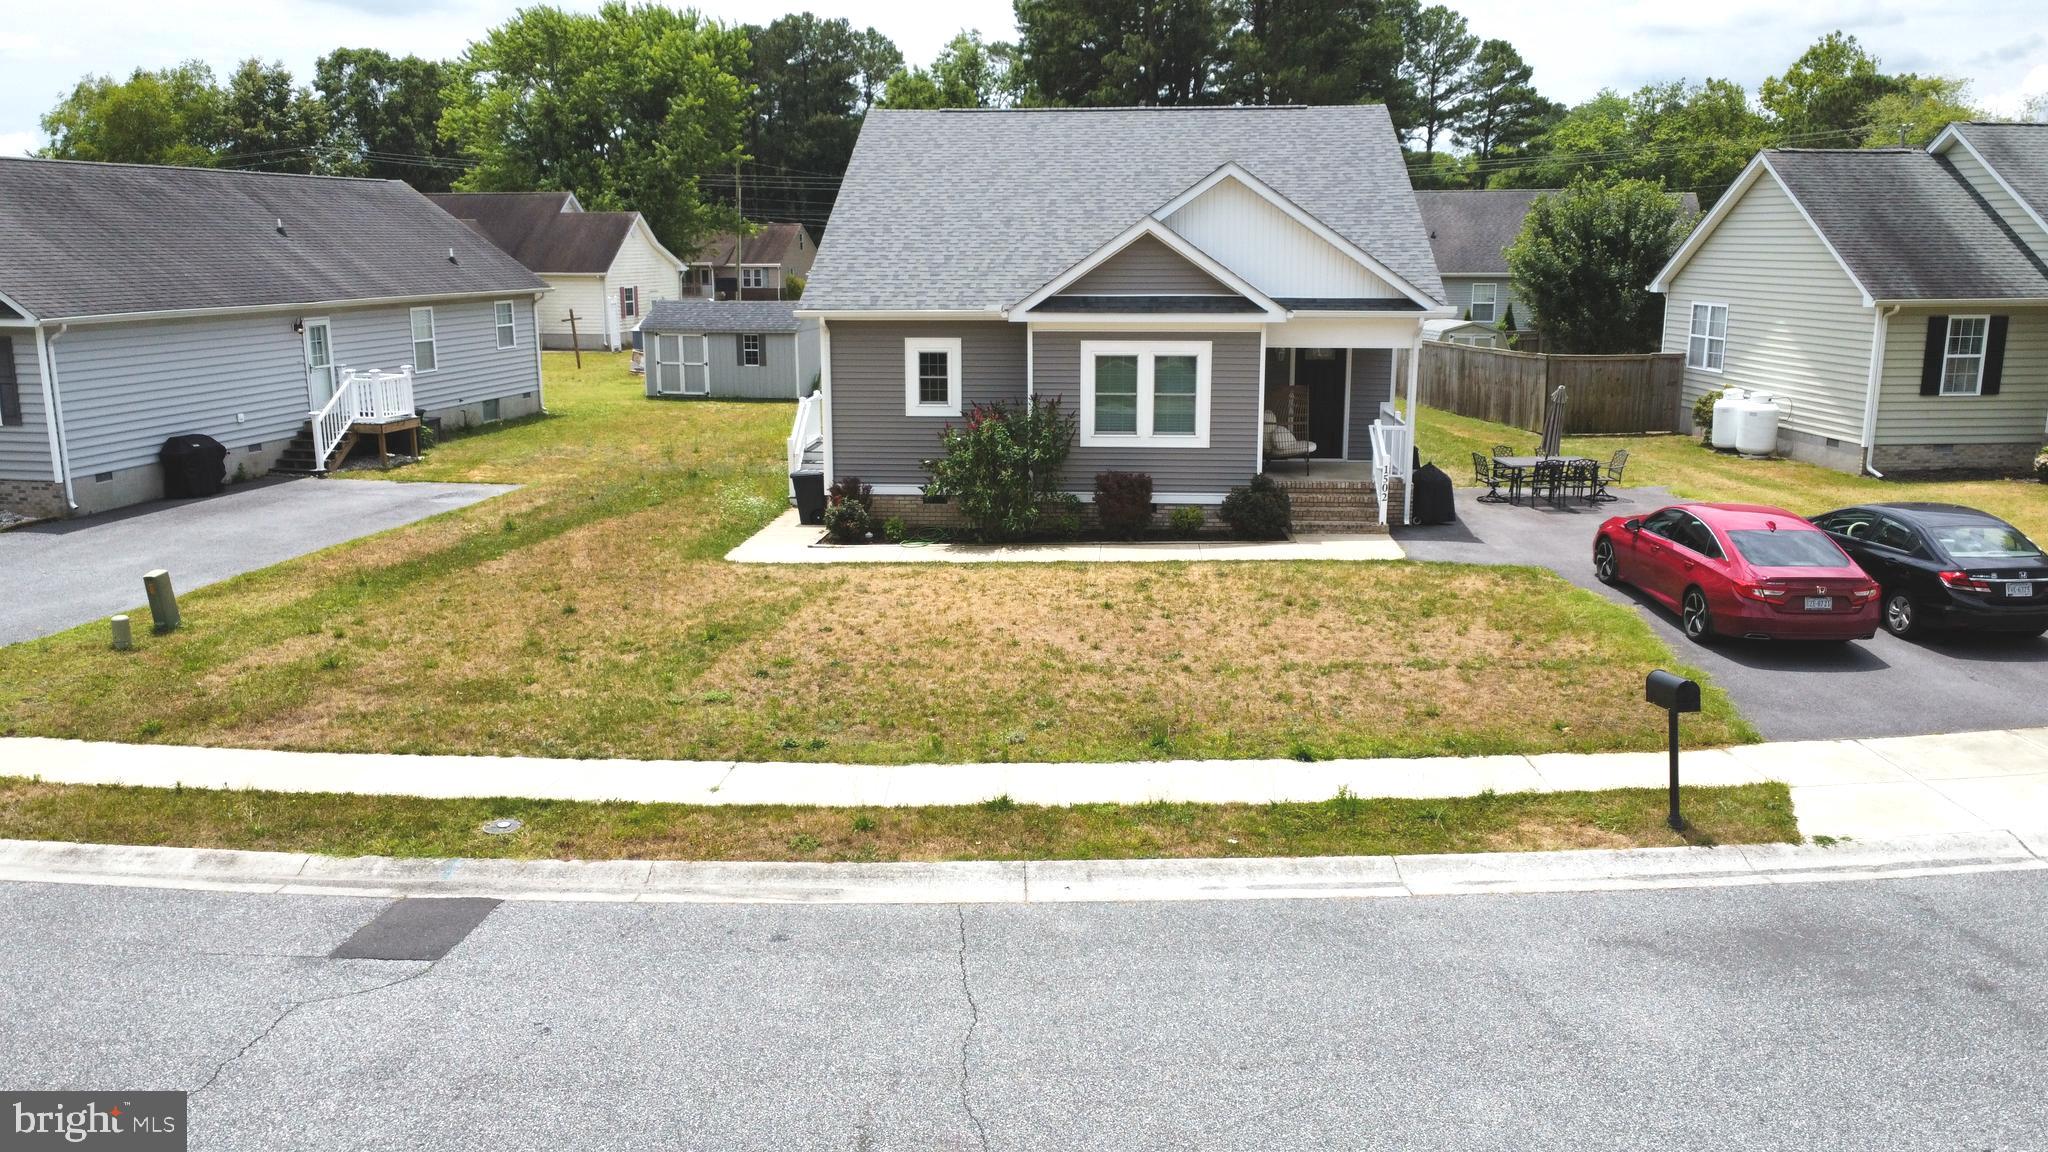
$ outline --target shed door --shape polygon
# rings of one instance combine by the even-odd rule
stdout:
[[[316,411],[323,409],[333,394],[335,382],[332,357],[331,330],[327,319],[303,321],[308,396],[311,410]]]
[[[656,392],[665,395],[709,395],[707,338],[702,335],[661,334],[654,337],[654,367]]]
[[[704,396],[710,394],[708,336],[694,335],[682,337],[682,390],[684,395]]]

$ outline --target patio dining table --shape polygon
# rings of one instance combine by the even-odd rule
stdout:
[[[1509,488],[1508,503],[1513,504],[1518,503],[1525,480],[1538,466],[1548,464],[1598,466],[1598,461],[1583,457],[1527,455],[1523,456],[1493,456],[1495,470],[1507,473]],[[1533,508],[1536,499],[1533,490],[1530,495]]]

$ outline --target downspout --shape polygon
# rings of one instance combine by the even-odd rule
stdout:
[[[74,512],[78,510],[68,449],[68,436],[63,417],[54,343],[68,331],[68,324],[60,324],[54,333],[48,333],[40,324],[37,328],[40,368],[42,374],[47,426],[52,434],[53,464],[62,483],[68,509]]]
[[[532,322],[534,338],[536,366],[536,397],[538,414],[545,414],[544,358],[542,352],[541,324],[538,309],[543,294],[535,293],[530,301],[529,312]]]
[[[1901,305],[1894,305],[1876,310],[1867,383],[1866,406],[1862,437],[1865,449],[1863,467],[1873,478],[1884,479],[1883,475],[1874,465],[1875,439],[1883,375],[1883,363],[1887,341],[1889,318],[1899,312]]]

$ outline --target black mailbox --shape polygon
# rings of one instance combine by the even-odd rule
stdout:
[[[1648,674],[1646,685],[1646,701],[1674,713],[1697,713],[1701,711],[1701,699],[1700,688],[1696,682],[1662,670],[1654,670]]]

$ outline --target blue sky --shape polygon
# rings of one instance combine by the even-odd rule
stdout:
[[[1727,0],[1711,5],[1673,5],[1666,0],[1614,3],[1467,0],[1453,4],[1480,35],[1510,39],[1535,66],[1537,83],[1547,95],[1571,103],[1608,86],[1628,89],[1652,80],[1725,75],[1753,89],[1822,33],[1839,27],[1857,35],[1892,68],[1972,77],[1977,99],[1997,113],[2012,113],[2026,95],[2048,93],[2048,35],[2036,4],[2005,0],[1955,0],[1951,2]],[[97,0],[88,19],[12,20],[0,26],[0,154],[17,154],[40,143],[37,118],[84,73],[125,73],[197,56],[222,73],[250,55],[281,60],[304,79],[318,56],[340,44],[447,57],[520,6],[517,0],[133,0]],[[914,62],[925,62],[961,27],[977,27],[993,38],[1015,34],[1009,0],[951,0],[943,5],[913,0],[820,0],[808,9],[884,30]],[[807,7],[752,0],[707,0],[699,9],[724,20],[764,22],[780,11]],[[597,0],[568,0],[567,7],[595,8]]]

